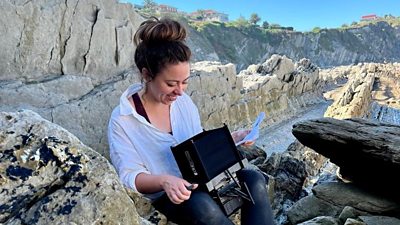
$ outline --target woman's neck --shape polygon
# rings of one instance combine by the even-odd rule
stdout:
[[[153,96],[151,95],[143,89],[138,93],[138,94],[142,102],[142,103],[147,110],[147,108],[156,109],[163,109],[168,108],[169,110],[169,105],[166,105],[161,102]]]

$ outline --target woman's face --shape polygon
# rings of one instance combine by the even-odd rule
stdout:
[[[178,98],[177,97],[182,95],[187,86],[190,73],[190,69],[189,62],[180,62],[177,64],[172,64],[166,65],[166,67],[157,74],[154,79],[147,83],[147,88],[148,94],[150,94],[153,99],[159,102],[164,104],[169,105]]]

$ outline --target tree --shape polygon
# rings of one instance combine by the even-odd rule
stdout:
[[[252,13],[250,17],[250,18],[249,22],[254,25],[255,25],[262,19],[257,15],[259,14],[253,13]]]
[[[262,26],[264,29],[268,29],[269,27],[269,23],[266,21],[265,20],[262,24]]]
[[[239,18],[238,19],[234,21],[235,26],[239,28],[244,28],[249,26],[250,25],[248,20],[246,20],[243,16],[239,16]]]
[[[281,27],[281,25],[273,23],[274,24],[270,24],[269,27],[269,28],[274,29],[280,29]]]
[[[321,28],[319,27],[314,27],[311,32],[316,33],[317,33],[321,32]]]

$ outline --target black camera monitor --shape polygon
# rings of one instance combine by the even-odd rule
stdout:
[[[226,125],[223,127],[202,132],[185,141],[178,145],[171,148],[173,154],[181,171],[183,177],[190,182],[199,183],[206,183],[235,164],[239,162],[241,163],[241,158],[240,154],[237,150],[229,130]]]

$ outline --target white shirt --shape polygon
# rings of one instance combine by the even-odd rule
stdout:
[[[170,147],[176,145],[201,132],[202,132],[200,117],[197,108],[189,96],[184,93],[180,96],[171,104],[170,111],[170,117],[173,136],[168,132],[161,131],[148,122],[145,118],[138,114],[135,109],[128,100],[129,97],[138,92],[144,87],[140,84],[134,84],[127,89],[122,95],[120,99],[120,104],[113,111],[109,122],[108,133],[108,137],[110,149],[110,158],[119,175],[121,182],[126,186],[136,191],[135,181],[136,177],[139,173],[144,173],[156,175],[167,174],[182,177],[176,162],[172,153]],[[160,196],[164,192],[153,193],[144,195],[153,200]]]

